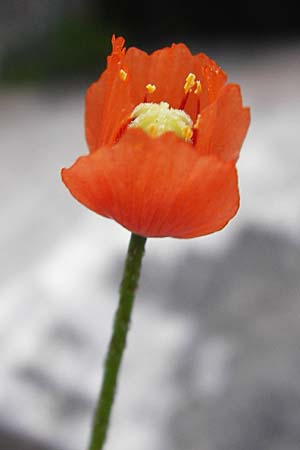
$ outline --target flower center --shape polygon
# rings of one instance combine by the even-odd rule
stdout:
[[[171,108],[167,102],[161,102],[159,103],[141,103],[132,111],[131,118],[133,119],[129,125],[130,128],[142,128],[148,135],[155,137],[169,131],[175,133],[180,138],[190,143],[193,135],[193,121],[187,113],[181,109],[177,109]]]

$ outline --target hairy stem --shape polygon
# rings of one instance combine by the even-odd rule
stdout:
[[[120,288],[120,296],[118,308],[116,312],[113,326],[113,330],[111,339],[106,357],[102,385],[98,402],[95,413],[90,442],[89,450],[102,450],[106,439],[112,407],[116,391],[119,372],[123,354],[126,344],[126,338],[129,327],[134,298],[138,283],[146,240],[146,238],[133,234],[131,236],[124,268],[123,276]]]

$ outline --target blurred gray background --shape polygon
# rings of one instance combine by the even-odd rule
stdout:
[[[300,109],[300,39],[291,2],[272,2],[272,11],[257,2],[229,2],[222,10],[213,5],[202,5],[199,11],[174,1],[171,12],[163,2],[145,9],[136,1],[115,6],[111,1],[2,1],[0,9],[0,131],[1,148],[0,323],[0,448],[4,450],[82,450],[86,448],[92,417],[101,379],[102,367],[118,297],[118,285],[130,233],[111,221],[99,217],[75,202],[60,181],[60,168],[71,164],[78,155],[86,153],[83,125],[85,91],[90,82],[96,79],[104,66],[112,32],[125,35],[129,45],[138,45],[149,51],[175,41],[185,41],[195,52],[203,51],[218,61],[229,75],[229,80],[241,84],[245,104],[251,106],[252,122],[238,165],[240,178],[241,207],[237,217],[220,233],[194,240],[149,239],[108,442],[106,450],[300,450],[300,179]]]

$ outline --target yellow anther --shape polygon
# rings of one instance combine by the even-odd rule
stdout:
[[[128,75],[126,71],[123,69],[122,68],[119,72],[119,77],[120,77],[122,81],[125,81],[126,80]]]
[[[202,86],[200,81],[198,79],[196,82],[196,87],[194,91],[194,92],[196,95],[200,94],[202,90]]]
[[[186,78],[185,80],[184,89],[185,94],[186,94],[194,87],[195,83],[196,77],[194,73],[189,73]]]
[[[187,126],[183,128],[182,132],[183,138],[187,141],[189,141],[191,138],[193,134],[193,133],[192,129],[188,126]]]
[[[198,129],[200,124],[200,116],[201,118],[200,112],[197,116],[196,122],[195,123],[193,127],[194,129]]]
[[[147,84],[146,87],[146,89],[150,95],[151,94],[154,93],[156,90],[156,86],[153,84]]]
[[[148,131],[150,135],[155,136],[156,136],[157,132],[157,126],[153,124],[152,124],[148,127]]]

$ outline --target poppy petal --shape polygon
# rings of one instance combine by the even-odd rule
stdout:
[[[157,138],[152,138],[139,129],[127,130],[117,144],[112,147],[106,146],[90,155],[79,158],[71,168],[62,170],[62,179],[74,197],[86,206],[101,215],[112,218],[131,231],[144,236],[160,237],[169,236],[181,238],[190,238],[214,232],[224,227],[235,214],[239,205],[239,200],[236,171],[233,163],[224,163],[213,155],[201,157],[193,146],[180,140],[172,133],[167,133]]]
[[[113,48],[112,53],[107,59],[107,68],[96,82],[91,85],[87,91],[85,109],[85,127],[87,144],[91,152],[97,150],[100,146],[108,144],[113,144],[118,135],[119,131],[127,120],[135,105],[132,101],[128,87],[130,74],[125,80],[120,77],[120,70],[124,70],[127,74],[127,68],[124,59],[125,55],[124,42],[123,38],[116,38],[113,36],[112,42]]]
[[[227,75],[217,63],[206,55],[202,53],[195,56],[195,68],[194,70],[198,77],[201,83],[202,88],[200,95],[200,110],[204,109],[210,104],[215,101],[221,89],[225,84],[227,79]]]
[[[215,62],[203,54],[193,56],[184,44],[176,44],[154,52],[150,55],[136,48],[132,47],[125,51],[123,38],[112,38],[113,47],[111,55],[107,58],[107,68],[98,80],[89,87],[86,96],[85,121],[86,138],[89,149],[93,152],[103,145],[116,143],[120,130],[126,127],[129,117],[135,106],[144,101],[158,102],[163,101],[167,102],[174,108],[180,108],[185,94],[183,89],[186,77],[191,72],[195,73],[197,78],[201,81],[202,91],[199,97],[201,109],[213,102],[226,80],[226,75]],[[195,120],[198,110],[198,96],[190,95],[185,108],[186,112]],[[157,88],[152,94],[147,93],[146,84],[154,84]],[[124,69],[127,75],[125,80],[120,77],[120,69]]]
[[[149,55],[146,53],[136,48],[129,48],[125,57],[125,61],[131,75],[130,83],[131,94],[131,98],[137,104],[142,101],[146,93],[145,86],[149,83],[156,85],[155,93],[146,96],[147,101],[156,102],[164,101],[169,103],[174,108],[180,108],[184,95],[184,86],[187,75],[191,72],[195,74],[197,79],[201,81],[202,91],[199,97],[201,108],[205,107],[216,99],[218,93],[225,83],[227,78],[225,72],[211,59],[201,53],[193,56],[188,48],[183,44],[174,44],[170,47],[167,47],[156,51]],[[190,95],[185,110],[192,118],[196,119],[196,115],[198,96],[194,95]]]
[[[189,115],[195,121],[199,112],[215,101],[220,91],[225,84],[227,79],[226,73],[218,66],[216,62],[205,55],[206,54],[201,53],[193,56],[193,67],[192,71],[196,76],[197,80],[199,80],[201,84],[201,91],[196,95],[192,92],[188,97],[186,105],[184,109]]]
[[[202,155],[207,154],[213,154],[221,158],[226,161],[238,159],[241,147],[247,132],[250,122],[250,111],[248,107],[243,107],[241,94],[239,85],[234,84],[227,84],[221,91],[218,96],[216,101],[203,110],[200,117],[199,127],[197,131],[197,139],[196,146]]]
[[[154,52],[150,55],[149,78],[153,84],[157,85],[157,89],[151,98],[151,101],[156,102],[164,101],[170,104],[171,107],[175,108],[179,108],[184,96],[184,85],[186,77],[192,70],[193,64],[193,57],[188,48],[183,44],[174,44],[171,46]]]

